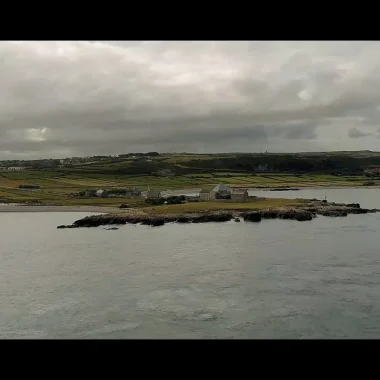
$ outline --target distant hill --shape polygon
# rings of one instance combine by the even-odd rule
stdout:
[[[28,161],[24,160],[0,161],[0,166],[4,171],[9,167],[25,167],[29,170],[52,170],[64,173],[76,173],[80,172],[89,174],[93,173],[123,175],[149,175],[166,176],[207,173],[217,171],[249,173],[266,172],[323,173],[333,174],[362,172],[366,169],[380,166],[380,152],[366,151],[305,152],[285,153],[231,153],[209,154],[184,153],[178,154],[160,154],[156,152],[144,153],[132,153],[113,156],[101,156],[68,158],[60,160],[54,159]]]

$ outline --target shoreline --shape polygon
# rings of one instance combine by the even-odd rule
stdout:
[[[293,189],[285,190],[279,190],[282,191],[287,191],[291,192],[291,191],[312,190],[325,190],[330,189],[330,190],[355,189],[380,189],[380,186],[315,186],[309,187],[295,186],[291,188]],[[251,189],[267,191],[269,190],[274,191],[278,188],[249,188]]]
[[[318,216],[335,217],[346,217],[350,214],[366,214],[379,212],[379,209],[369,209],[361,208],[359,203],[347,203],[349,204],[322,201],[312,199],[308,200],[304,199],[303,204],[278,207],[269,207],[254,209],[236,209],[212,211],[195,211],[185,210],[181,213],[172,213],[152,214],[136,210],[124,213],[113,213],[98,215],[87,216],[77,220],[72,225],[60,225],[56,227],[59,229],[71,228],[96,227],[109,225],[141,224],[156,227],[162,226],[168,223],[196,223],[225,222],[233,220],[240,222],[242,218],[246,222],[259,222],[263,219],[279,219],[296,220],[302,222],[307,221],[311,221]],[[116,226],[111,229],[118,229]]]
[[[42,205],[38,206],[22,205],[23,204],[16,205],[14,204],[8,205],[0,204],[0,212],[73,212],[106,213],[104,214],[115,212],[115,210],[122,211],[115,207],[88,206],[60,206]]]
[[[115,213],[122,213],[126,211],[117,207],[90,205],[77,205],[73,206],[57,205],[29,205],[13,203],[5,204],[7,203],[0,203],[0,213],[5,212],[84,212],[104,214]],[[285,193],[294,192],[294,200],[298,199],[297,193],[303,190],[307,190],[311,191],[316,190],[338,190],[349,189],[347,190],[368,189],[379,190],[380,186],[322,186],[304,187],[292,187],[288,189],[286,187],[278,188],[278,193]],[[187,188],[180,190],[164,190],[163,192],[177,195],[196,192],[201,188]],[[239,188],[260,192],[270,193],[268,192],[277,193],[276,188],[271,187],[263,188],[245,187],[243,186]]]
[[[256,187],[246,186],[230,186],[237,189],[245,189],[255,191],[271,191],[273,192],[277,190],[282,192],[286,191],[290,192],[294,191],[309,190],[325,190],[330,189],[330,190],[353,189],[380,189],[380,185],[378,186],[364,186],[360,185],[354,186],[332,186],[328,185],[324,186],[300,186],[298,185],[292,186],[287,189],[287,186],[281,187],[282,186],[274,187]],[[196,188],[187,188],[176,190],[169,190],[171,189],[162,190],[163,193],[169,193],[175,195],[187,193],[195,193],[199,192],[202,188],[198,187]]]

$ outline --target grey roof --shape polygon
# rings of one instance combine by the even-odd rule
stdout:
[[[230,192],[231,190],[230,188],[225,185],[221,183],[220,183],[212,190],[215,192]]]

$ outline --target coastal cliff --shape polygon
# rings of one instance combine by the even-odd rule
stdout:
[[[350,214],[366,214],[380,211],[377,209],[369,209],[361,208],[359,204],[355,203],[350,204],[336,203],[329,203],[324,201],[314,200],[304,200],[303,204],[299,206],[271,208],[267,209],[245,210],[212,211],[185,213],[181,214],[150,214],[142,212],[124,213],[114,213],[88,216],[76,221],[71,225],[61,225],[56,228],[67,228],[96,227],[104,225],[112,225],[135,224],[154,226],[161,226],[167,223],[193,223],[226,222],[234,219],[239,222],[241,217],[247,222],[259,222],[263,219],[284,219],[302,221],[310,221],[319,215],[331,217],[344,217]]]

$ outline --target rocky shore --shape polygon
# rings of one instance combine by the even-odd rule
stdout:
[[[331,217],[344,217],[350,214],[366,214],[380,211],[377,209],[369,209],[361,208],[359,204],[329,203],[325,201],[313,200],[304,200],[303,206],[252,210],[220,211],[178,214],[170,214],[122,213],[117,213],[88,216],[82,219],[77,220],[71,225],[61,225],[56,228],[67,228],[96,227],[104,225],[113,225],[136,224],[155,226],[161,226],[167,223],[202,223],[215,222],[240,221],[240,218],[247,222],[259,222],[263,219],[284,219],[302,221],[310,221],[319,215]]]

